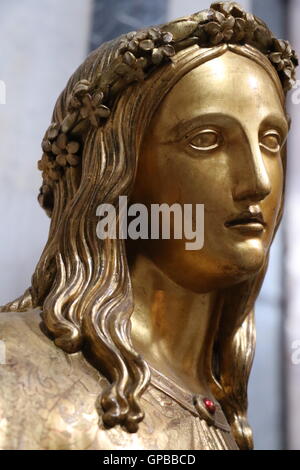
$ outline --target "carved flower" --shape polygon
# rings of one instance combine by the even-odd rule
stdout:
[[[77,82],[72,91],[70,100],[69,105],[70,111],[77,110],[82,106],[82,99],[90,92],[91,86],[90,82],[87,80],[79,80],[81,81]]]
[[[93,126],[98,127],[100,124],[101,119],[105,119],[109,117],[110,111],[108,107],[103,104],[103,100],[104,96],[103,92],[99,92],[93,96],[88,93],[83,96],[81,100],[82,104],[80,108],[80,114],[83,119],[88,119]]]
[[[123,57],[123,62],[118,65],[115,70],[115,73],[125,79],[129,83],[136,80],[142,80],[145,78],[145,74],[144,70],[148,63],[147,59],[143,57],[136,58],[132,52],[126,51]]]
[[[69,141],[67,135],[61,131],[60,125],[57,123],[52,123],[48,129],[42,143],[43,155],[41,159],[38,163],[38,167],[43,173],[44,180],[58,181],[61,175],[62,168],[68,166],[77,166],[80,162],[80,158],[77,154],[81,145],[77,142],[73,141]]]
[[[230,41],[234,33],[235,18],[229,14],[227,17],[222,13],[215,11],[211,16],[212,21],[203,26],[205,30],[208,34],[210,38],[210,42],[212,45],[216,45],[224,41]]]
[[[93,95],[92,92],[92,86],[90,82],[86,80],[81,80],[74,86],[68,107],[69,114],[64,121],[63,130],[67,131],[75,125],[79,116],[83,119],[88,119],[93,126],[98,127],[101,119],[109,118],[110,112],[109,108],[103,104],[104,97],[104,93],[101,91]]]
[[[77,166],[80,162],[80,158],[77,154],[80,147],[79,143],[74,141],[69,142],[66,134],[60,133],[51,146],[51,151],[55,158],[56,163],[60,166],[64,168],[68,164],[71,166]]]
[[[61,175],[61,169],[57,163],[54,157],[44,153],[41,160],[38,161],[38,169],[43,172],[42,173],[43,180],[47,182],[48,181],[58,181]]]
[[[52,123],[49,127],[46,133],[46,135],[42,145],[44,145],[45,141],[51,141],[55,139],[58,135],[60,130],[60,125],[57,123]],[[46,149],[45,151],[47,151]]]
[[[52,123],[49,127],[47,131],[44,139],[42,143],[43,154],[42,158],[38,162],[38,169],[43,172],[42,175],[44,180],[46,181],[50,180],[54,181],[58,181],[61,175],[61,173],[59,165],[56,161],[56,156],[52,152],[52,144],[55,140],[59,134],[60,130],[60,125],[57,123]]]
[[[121,41],[120,46],[120,53],[125,55],[127,51],[131,53],[137,58],[142,57],[149,57],[152,63],[153,64],[158,65],[166,58],[172,57],[175,53],[175,49],[171,44],[173,40],[173,36],[171,33],[162,31],[158,28],[150,28],[150,29],[138,32],[129,33],[124,40]]]
[[[152,60],[153,64],[157,65],[161,63],[165,58],[167,59],[175,55],[175,50],[173,46],[167,43],[167,42],[172,40],[170,38],[172,37],[171,33],[167,33],[166,32],[165,37],[170,39],[166,39],[166,43],[166,44],[158,47],[155,47],[152,51]]]
[[[236,2],[214,2],[211,6],[210,8],[223,14],[226,16],[231,15],[236,18],[244,18],[246,14],[246,13],[242,6],[240,5]]]
[[[254,36],[255,30],[257,29],[257,25],[254,18],[252,14],[247,13],[246,18],[236,18],[234,28],[234,39],[238,42],[242,41],[246,43],[248,43],[252,41]]]
[[[282,71],[289,78],[291,78],[291,71],[293,67],[293,63],[292,60],[293,56],[293,52],[291,47],[288,41],[280,40],[274,40],[274,45],[275,51],[269,55],[269,58],[275,66],[278,71]]]
[[[295,81],[295,67],[299,64],[297,56],[295,52],[291,47],[288,41],[273,39],[273,47],[274,51],[268,56],[270,60],[278,72],[282,73],[282,80],[286,91],[290,89],[293,85]]]

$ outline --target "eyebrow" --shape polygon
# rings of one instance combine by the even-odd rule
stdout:
[[[185,121],[183,120],[179,121],[171,130],[171,132],[174,136],[185,131],[187,131],[194,127],[198,127],[197,126],[203,124],[209,124],[209,121],[215,119],[213,120],[219,119],[220,121],[223,120],[225,115],[223,113],[219,113],[213,112],[215,113],[206,113],[198,115],[191,119]]]
[[[174,140],[178,140],[182,138],[182,134],[191,130],[196,127],[200,125],[224,125],[224,118],[229,120],[232,122],[234,121],[236,125],[241,126],[242,124],[240,120],[233,116],[227,114],[212,112],[214,113],[207,113],[196,116],[194,118],[184,121],[179,121],[175,126],[171,128],[170,132]],[[264,125],[265,123],[269,123],[280,130],[287,134],[289,130],[289,124],[288,117],[285,115],[273,114],[273,113],[264,117],[260,124],[260,126]]]
[[[270,114],[270,115],[265,117],[261,123],[262,126],[264,123],[273,122],[271,123],[275,125],[273,126],[280,128],[287,134],[288,134],[290,127],[290,121],[287,115],[285,113],[283,118],[281,115],[274,114]]]

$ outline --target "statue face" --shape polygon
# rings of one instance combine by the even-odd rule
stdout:
[[[278,92],[269,74],[258,63],[229,51],[223,55],[199,66],[183,77],[165,97],[153,119],[142,146],[136,183],[132,199],[148,206],[152,203],[204,204],[205,218],[204,247],[197,251],[189,251],[185,249],[186,240],[148,240],[145,245],[146,252],[163,271],[179,284],[200,292],[223,287],[242,281],[253,275],[262,267],[271,243],[282,198],[284,176],[281,155],[281,149],[288,132],[288,125]]]

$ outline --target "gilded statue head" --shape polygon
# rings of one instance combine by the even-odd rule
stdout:
[[[109,427],[120,425],[130,432],[136,432],[144,416],[141,398],[148,385],[151,373],[145,356],[136,348],[131,336],[131,316],[135,306],[135,292],[131,277],[135,257],[141,253],[178,288],[201,294],[214,291],[216,295],[203,343],[206,352],[203,368],[213,396],[220,402],[236,440],[241,448],[250,448],[252,444],[251,431],[247,422],[247,384],[253,358],[255,337],[253,308],[266,272],[270,247],[282,216],[286,160],[285,146],[290,123],[285,108],[285,97],[293,82],[297,58],[288,42],[275,38],[263,21],[245,11],[235,2],[216,2],[208,9],[163,25],[128,34],[106,43],[91,53],[71,77],[56,103],[51,123],[42,142],[43,155],[38,164],[44,178],[38,200],[51,219],[49,238],[33,276],[31,288],[19,299],[5,307],[16,311],[30,306],[42,308],[44,325],[58,347],[70,354],[81,350],[108,379],[110,385],[98,399],[103,421]],[[111,239],[100,240],[97,236],[97,207],[105,202],[117,207],[121,194],[134,203],[151,204],[205,204],[204,246],[201,250],[187,251],[184,239],[133,240]]]

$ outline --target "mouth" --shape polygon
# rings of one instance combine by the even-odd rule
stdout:
[[[247,211],[240,214],[236,217],[225,222],[225,227],[237,230],[241,232],[247,233],[251,232],[258,233],[263,232],[266,225],[263,216],[261,212],[254,214],[249,211]]]

